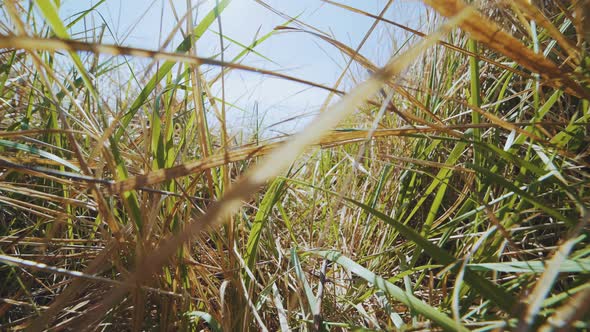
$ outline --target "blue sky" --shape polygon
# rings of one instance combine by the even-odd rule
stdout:
[[[248,111],[230,110],[233,126],[251,126],[252,116],[249,112],[257,105],[260,114],[266,114],[265,126],[300,115],[308,115],[299,121],[289,122],[295,127],[309,120],[323,102],[327,94],[320,90],[281,80],[248,73],[232,72],[226,79],[226,96],[228,101]],[[254,66],[277,71],[327,85],[333,85],[348,59],[329,44],[306,33],[289,32],[276,34],[255,49],[271,61],[251,53],[242,63]],[[129,46],[157,49],[176,24],[170,3],[174,5],[179,16],[186,14],[187,0],[106,0],[86,22],[86,26],[97,26],[106,21],[115,37],[108,35],[106,41]],[[267,0],[270,6],[291,16],[299,16],[300,20],[334,37],[355,49],[374,21],[370,18],[315,0]],[[283,24],[285,20],[252,0],[233,0],[221,16],[223,35],[247,45],[257,37],[270,32],[275,26]],[[383,65],[393,52],[405,39],[398,29],[381,23],[360,52],[379,65]],[[420,29],[420,25],[425,9],[420,2],[396,0],[385,15],[388,19]],[[197,42],[197,53],[201,56],[210,56],[219,52],[218,24],[214,23],[211,30]],[[59,14],[64,18],[88,8],[97,1],[64,0]],[[382,0],[366,1],[343,1],[339,2],[378,15],[387,1]],[[193,6],[199,4],[195,12],[197,21],[215,5],[215,0],[192,1]],[[242,50],[226,40],[226,60]],[[351,67],[351,76],[361,80],[367,74],[358,67]],[[178,33],[169,50],[177,45],[182,35]],[[342,87],[349,88],[355,83],[348,78]],[[84,22],[80,22],[73,32],[84,29]],[[219,91],[219,86],[215,86],[213,91]]]

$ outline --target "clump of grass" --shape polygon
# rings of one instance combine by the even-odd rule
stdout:
[[[432,16],[432,32],[421,32],[379,16],[326,0],[336,10],[347,10],[408,33],[408,43],[381,69],[360,53],[361,46],[350,47],[292,17],[275,31],[306,34],[339,50],[349,60],[372,74],[368,80],[347,91],[279,73],[240,65],[240,60],[268,38],[281,38],[272,31],[256,40],[233,59],[199,57],[192,45],[209,29],[218,29],[223,43],[221,18],[230,1],[221,1],[196,24],[187,22],[187,33],[174,53],[103,44],[101,33],[90,40],[74,40],[67,30],[94,10],[78,13],[69,24],[59,17],[55,2],[38,0],[34,4],[3,2],[0,83],[0,219],[1,327],[8,330],[114,329],[119,330],[314,330],[513,329],[518,331],[587,329],[589,288],[588,179],[589,57],[584,17],[590,13],[584,1],[567,6],[555,2],[540,8],[522,0],[480,9],[460,1],[425,1],[439,16]],[[315,120],[295,136],[264,140],[257,136],[237,143],[228,132],[224,97],[211,94],[211,85],[224,83],[224,76],[231,70],[254,71],[330,91],[339,101],[325,108]],[[122,99],[111,104],[104,81],[115,80],[121,55],[158,59],[136,92],[127,81],[116,84],[127,88]],[[217,66],[223,72],[214,78],[203,74],[204,66]],[[129,68],[128,74],[136,79],[140,73]]]

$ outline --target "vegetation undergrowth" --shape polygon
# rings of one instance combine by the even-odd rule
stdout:
[[[383,68],[362,55],[362,44],[350,46],[261,1],[255,1],[286,22],[244,46],[223,33],[223,13],[232,1],[220,0],[194,23],[191,12],[177,18],[177,25],[162,50],[182,34],[172,53],[102,43],[109,26],[88,28],[85,35],[70,32],[107,1],[103,0],[67,19],[59,16],[60,0],[4,1],[0,8],[0,330],[130,330],[135,331],[220,330],[473,330],[560,331],[589,329],[590,301],[589,183],[590,55],[590,1],[498,1],[466,3],[460,0],[427,0],[429,31],[419,31],[387,18],[388,1],[379,15],[328,0],[326,6],[371,18],[376,25],[384,25],[408,36]],[[316,118],[296,134],[266,138],[256,127],[238,135],[231,132],[224,92],[225,76],[237,70],[284,79],[331,92]],[[300,33],[336,49],[353,65],[372,75],[346,92],[341,81],[350,74],[348,65],[334,86],[241,64],[250,55],[269,38],[282,38],[278,33]],[[220,50],[228,43],[243,50],[234,57],[200,57],[194,44],[211,29],[219,35]],[[151,62],[141,70],[135,61]],[[123,98],[111,99],[114,88]]]

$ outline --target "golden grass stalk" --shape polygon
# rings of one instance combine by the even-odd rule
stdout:
[[[446,17],[452,17],[463,11],[468,11],[469,15],[459,26],[464,30],[470,34],[472,38],[480,42],[493,50],[505,55],[519,64],[533,72],[540,74],[542,78],[551,81],[555,86],[564,88],[564,91],[572,95],[585,98],[590,99],[590,93],[587,88],[583,87],[574,80],[561,68],[540,54],[535,53],[511,35],[505,32],[496,24],[483,16],[472,7],[459,0],[425,0],[424,2]]]

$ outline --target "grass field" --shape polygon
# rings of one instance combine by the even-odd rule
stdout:
[[[99,331],[213,331],[468,330],[561,331],[590,329],[590,210],[590,1],[493,1],[429,0],[428,31],[418,31],[382,16],[327,0],[325,5],[355,13],[410,36],[381,68],[352,46],[269,6],[269,15],[282,15],[286,23],[243,47],[235,57],[200,57],[193,45],[208,30],[220,31],[224,9],[233,6],[230,0],[217,0],[213,9],[194,23],[181,14],[175,36],[182,37],[172,53],[103,43],[106,28],[88,27],[90,38],[69,33],[105,0],[67,19],[59,15],[59,0],[4,1],[0,8],[0,330]],[[232,131],[223,87],[227,74],[244,71],[331,92],[317,116],[296,134],[269,138],[254,127],[239,135]],[[242,62],[268,39],[303,31],[320,43],[336,48],[346,60],[372,75],[349,90],[340,81],[325,85],[281,71],[264,70]],[[113,101],[113,88],[125,97]],[[133,60],[152,65],[134,67]]]

